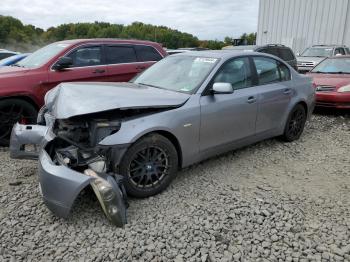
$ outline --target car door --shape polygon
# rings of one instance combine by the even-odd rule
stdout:
[[[72,66],[63,70],[53,70],[51,65],[48,74],[48,83],[45,84],[47,90],[53,87],[62,82],[85,81],[106,81],[106,67],[104,64],[103,51],[101,45],[85,45],[76,48],[71,51],[67,54],[65,56],[72,58],[73,63]]]
[[[258,80],[257,92],[258,104],[258,109],[256,125],[256,134],[264,133],[277,128],[281,125],[284,116],[292,97],[293,92],[289,68],[281,62],[272,58],[256,56],[252,58],[255,68]]]
[[[200,149],[202,153],[207,151],[216,150],[221,147],[225,148],[237,141],[255,134],[255,126],[257,110],[257,106],[256,87],[253,86],[253,80],[249,60],[246,56],[230,60],[223,65],[218,71],[207,88],[211,88],[214,83],[231,83],[235,92],[228,94],[212,94],[208,91],[200,98],[201,114],[200,143]]]
[[[139,66],[137,62],[136,50],[134,49],[133,45],[125,44],[109,44],[105,46],[106,59],[107,67],[107,73],[108,81],[115,82],[126,82],[133,78],[134,76],[140,72]]]

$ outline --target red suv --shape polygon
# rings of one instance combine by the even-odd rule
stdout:
[[[97,39],[90,39],[86,40],[68,40],[54,43],[40,49],[11,67],[5,67],[0,69],[0,145],[7,145],[13,124],[17,122],[24,123],[31,123],[35,122],[38,109],[43,105],[46,92],[61,82],[84,81],[97,81],[126,82],[142,71],[167,55],[163,48],[159,44],[147,41],[129,40]]]

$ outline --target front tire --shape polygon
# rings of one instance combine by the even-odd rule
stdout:
[[[125,178],[124,183],[126,191],[130,196],[142,198],[151,196],[159,193],[165,189],[168,186],[175,176],[178,169],[178,155],[175,147],[168,139],[161,135],[154,133],[144,137],[135,142],[127,151],[123,157],[119,167],[120,174]]]
[[[305,124],[307,118],[306,111],[303,105],[299,104],[297,104],[292,110],[289,115],[286,124],[283,136],[282,135],[283,140],[287,142],[291,142],[296,140],[299,139],[304,129]]]
[[[5,99],[0,101],[0,146],[8,146],[13,125],[18,122],[22,124],[32,124],[36,123],[37,111],[35,107],[28,102],[24,100],[18,99]]]

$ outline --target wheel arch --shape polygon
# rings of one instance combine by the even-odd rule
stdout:
[[[29,96],[25,95],[16,95],[14,96],[10,96],[0,97],[0,101],[11,99],[16,99],[25,101],[32,105],[37,111],[40,109],[38,105],[35,101],[34,99]]]
[[[308,115],[309,111],[307,103],[304,101],[302,100],[298,102],[293,106],[293,109],[296,105],[300,104],[304,107],[306,115]]]
[[[154,134],[158,134],[168,139],[174,146],[177,152],[178,158],[178,167],[180,168],[182,167],[183,159],[182,148],[180,143],[177,137],[172,133],[166,130],[158,129],[156,130],[152,130],[148,132],[144,133],[140,136],[139,136],[135,139],[134,140],[132,144],[136,143],[138,141],[146,136],[148,136]]]

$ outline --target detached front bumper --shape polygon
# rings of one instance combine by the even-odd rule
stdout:
[[[46,151],[42,148],[39,159],[39,176],[40,186],[44,201],[51,212],[60,217],[66,218],[69,214],[74,202],[81,191],[89,185],[91,185],[108,219],[114,224],[118,226],[123,226],[126,222],[126,210],[127,206],[124,192],[122,184],[120,182],[110,175],[104,174],[98,174],[91,170],[84,174],[73,170],[66,166],[54,163]],[[88,174],[93,174],[92,176]]]
[[[10,154],[11,158],[16,159],[30,159],[34,160],[39,158],[39,152],[45,137],[48,131],[49,127],[40,125],[24,125],[16,123],[12,130],[10,144]]]
[[[45,150],[42,150],[39,159],[39,178],[41,190],[45,204],[54,214],[60,217],[67,217],[74,202],[79,193],[94,179],[92,178],[72,170],[65,166],[58,165],[54,164]]]

